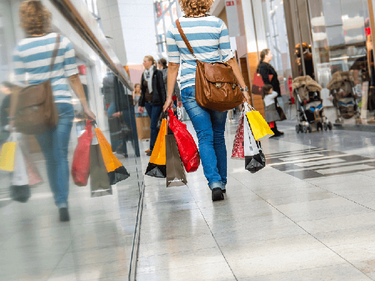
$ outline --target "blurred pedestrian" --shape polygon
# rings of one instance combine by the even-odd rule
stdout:
[[[263,81],[265,85],[271,85],[273,89],[273,91],[277,92],[277,96],[275,99],[275,103],[278,103],[282,108],[283,106],[281,93],[280,84],[278,79],[278,75],[277,73],[270,63],[273,57],[273,55],[269,49],[265,49],[261,51],[260,58],[260,62],[257,68],[257,73],[260,73]],[[274,127],[272,129],[276,136],[280,136],[285,134],[284,133],[278,130],[276,123],[275,121],[273,124]],[[270,79],[270,75],[272,75],[271,81]]]
[[[143,62],[145,69],[141,79],[141,97],[139,101],[139,112],[142,113],[144,112],[144,107],[146,107],[147,112],[151,120],[151,131],[150,148],[146,152],[147,155],[150,156],[152,152],[158,134],[158,130],[157,125],[159,117],[162,111],[162,107],[166,99],[166,95],[162,72],[157,69],[155,61],[152,56],[145,56]]]
[[[168,69],[167,60],[163,58],[161,58],[158,62],[158,68],[163,74],[163,78],[166,94],[167,92],[167,79]],[[182,106],[180,89],[178,84],[176,80],[176,82],[174,88],[172,99],[175,107],[180,107]]]
[[[86,99],[84,90],[79,78],[73,46],[67,37],[60,35],[60,40],[58,52],[52,71],[49,70],[52,58],[52,52],[56,45],[58,34],[50,31],[51,23],[51,14],[40,1],[25,1],[20,4],[19,13],[20,23],[27,36],[19,42],[15,48],[13,60],[15,65],[15,75],[16,79],[19,83],[32,85],[41,83],[51,78],[52,88],[56,106],[59,114],[59,118],[57,126],[49,131],[40,135],[35,136],[45,157],[49,182],[54,197],[55,203],[59,210],[59,215],[60,221],[70,221],[68,209],[69,179],[68,147],[74,115],[74,111],[72,103],[72,95],[69,89],[68,84],[69,84],[79,99],[82,105],[84,113],[88,118],[95,119],[95,115],[89,108]],[[14,119],[15,106],[11,105],[10,119]],[[16,104],[18,99],[16,96],[14,104]]]
[[[223,200],[226,191],[227,177],[227,154],[224,135],[227,112],[220,112],[201,107],[196,101],[195,96],[195,81],[196,67],[197,63],[194,56],[189,52],[186,45],[180,35],[176,23],[173,23],[167,33],[167,47],[169,59],[168,78],[168,92],[167,99],[163,108],[164,111],[171,107],[173,102],[173,91],[181,64],[181,76],[180,81],[182,102],[190,118],[197,133],[199,144],[199,149],[204,173],[208,181],[208,185],[212,191],[212,201]],[[185,32],[188,40],[193,48],[196,58],[201,61],[210,62],[223,61],[230,65],[240,86],[245,99],[250,103],[250,97],[245,83],[236,60],[230,48],[230,44],[228,30],[225,24],[221,19],[207,14],[214,0],[179,0],[180,5],[186,16],[179,19],[182,28]]]

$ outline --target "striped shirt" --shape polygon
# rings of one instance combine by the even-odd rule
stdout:
[[[183,17],[179,19],[182,28],[193,49],[195,55],[199,61],[208,62],[212,62],[221,61],[225,62],[234,57],[234,56],[230,48],[230,41],[227,28],[224,22],[219,18],[212,16],[206,16],[208,17],[190,18],[185,18]],[[169,62],[180,64],[181,62],[181,74],[180,79],[181,89],[195,85],[196,61],[192,54],[190,52],[179,33],[179,32],[175,22],[169,27],[166,38]]]
[[[67,78],[73,75],[78,74],[78,70],[76,65],[75,52],[71,43],[66,37],[60,35],[60,43],[59,48],[52,71],[50,73],[50,67],[52,56],[56,41],[57,33],[50,33],[44,36],[27,38],[20,41],[15,48],[13,55],[15,78],[19,83],[33,85],[42,83],[51,78],[53,93],[56,103],[71,103],[71,99],[72,95],[69,89]]]

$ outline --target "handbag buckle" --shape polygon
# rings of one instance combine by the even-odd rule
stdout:
[[[222,87],[222,83],[216,83],[215,85],[217,89],[220,89]]]

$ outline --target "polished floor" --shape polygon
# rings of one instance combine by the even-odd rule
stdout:
[[[145,177],[146,191],[141,230],[141,240],[137,271],[137,281],[181,281],[185,280],[220,281],[238,280],[249,281],[333,280],[345,281],[375,280],[375,133],[348,131],[314,132],[310,134],[296,134],[293,121],[280,123],[279,127],[285,132],[285,136],[267,140],[262,143],[268,163],[266,168],[254,175],[244,170],[244,161],[230,159],[228,154],[229,179],[225,201],[213,202],[201,168],[196,172],[188,175],[188,186],[165,188],[165,180]],[[237,124],[234,120],[227,123],[226,140],[230,153]]]

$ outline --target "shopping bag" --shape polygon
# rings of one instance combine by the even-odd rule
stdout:
[[[270,136],[274,135],[273,131],[270,128],[268,124],[261,114],[252,107],[247,104],[245,106],[247,112],[246,114],[248,121],[250,124],[251,130],[254,136],[255,140],[259,141],[267,138]]]
[[[20,146],[17,146],[16,150],[15,155],[14,169],[11,181],[10,192],[10,196],[12,200],[24,203],[27,202],[31,195],[27,170],[24,158]]]
[[[166,148],[165,137],[167,133],[167,120],[164,118],[162,121],[158,135],[149,161],[145,174],[149,176],[160,178],[166,178]]]
[[[178,186],[182,186],[187,184],[186,176],[184,167],[180,157],[176,140],[173,134],[165,135],[166,145],[166,187]]]
[[[100,146],[98,142],[96,137],[95,137],[91,146],[90,144],[90,153],[89,157],[90,171],[90,182],[91,196],[96,197],[108,195],[112,195],[112,189],[110,181],[106,167],[103,158]]]
[[[252,94],[255,95],[262,95],[262,87],[264,86],[264,82],[262,77],[261,74],[257,73],[255,73],[253,78],[252,85]],[[273,75],[269,75],[269,80],[271,81],[273,77]]]
[[[30,187],[37,184],[42,183],[43,181],[38,169],[33,160],[26,146],[22,140],[18,144],[21,149],[25,161],[28,178],[28,184]]]
[[[187,172],[193,172],[197,170],[199,166],[200,162],[200,157],[198,149],[192,136],[188,130],[185,124],[178,120],[176,116],[173,113],[173,111],[169,110],[169,127],[172,131],[175,137],[178,147],[182,162]]]
[[[260,147],[260,142],[257,142],[254,137],[248,121],[245,115],[244,118],[244,145],[245,165],[245,169],[251,172],[252,173],[254,173],[260,170],[265,167],[265,157]]]
[[[14,133],[10,136],[10,141],[4,143],[1,149],[0,156],[0,170],[11,171],[15,170],[14,169],[15,158],[16,152],[17,142],[13,140],[12,136]]]
[[[233,145],[232,154],[231,158],[234,159],[243,159],[245,158],[244,153],[244,122],[245,114],[242,114],[239,120],[239,123],[237,128],[235,137]]]
[[[78,143],[76,147],[73,155],[72,170],[72,176],[74,183],[78,186],[85,186],[87,185],[90,169],[90,148],[93,137],[92,127],[91,120],[87,120],[86,125],[85,131],[78,139]]]
[[[147,116],[136,117],[136,123],[138,138],[139,140],[148,139],[150,138],[151,130],[151,121],[149,117]]]
[[[99,128],[95,128],[96,137],[97,137],[102,154],[102,156],[109,178],[111,186],[112,185],[113,185],[120,181],[127,179],[130,175],[123,165],[122,164],[116,157],[113,153],[111,145],[110,145]]]

